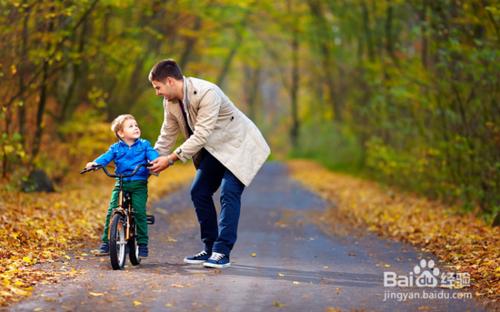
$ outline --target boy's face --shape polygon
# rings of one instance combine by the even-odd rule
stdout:
[[[141,132],[136,120],[132,119],[128,119],[124,122],[122,130],[118,130],[118,135],[124,140],[134,140],[139,138],[141,134]]]

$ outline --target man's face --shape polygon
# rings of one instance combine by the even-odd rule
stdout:
[[[163,82],[154,80],[151,82],[154,89],[155,89],[156,95],[165,97],[168,101],[174,99],[174,91],[173,82],[171,78],[167,77]]]

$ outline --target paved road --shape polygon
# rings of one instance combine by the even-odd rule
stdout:
[[[472,299],[408,300],[402,303],[394,299],[384,300],[386,291],[398,292],[393,288],[383,288],[383,272],[389,270],[408,275],[421,257],[427,258],[411,246],[378,238],[372,235],[358,235],[360,229],[353,231],[345,228],[336,235],[326,234],[317,227],[312,216],[326,208],[325,202],[290,179],[284,166],[278,163],[268,163],[263,169],[254,182],[244,193],[238,240],[231,258],[233,267],[220,271],[181,263],[183,256],[199,251],[201,247],[195,216],[190,204],[188,188],[183,189],[152,205],[158,222],[151,229],[150,257],[137,267],[127,266],[124,271],[112,271],[107,258],[88,256],[72,261],[71,265],[83,270],[83,274],[55,285],[43,285],[38,287],[31,298],[9,308],[13,311],[51,310],[64,311],[89,311],[128,310],[151,311],[169,310],[176,311],[312,311],[358,310],[377,311],[450,311],[481,310],[481,306]],[[413,288],[402,291],[406,293],[414,291],[422,293],[422,289]],[[59,264],[53,264],[49,269],[65,269]],[[428,292],[443,290],[438,288],[427,288]],[[446,289],[445,294],[452,295]]]

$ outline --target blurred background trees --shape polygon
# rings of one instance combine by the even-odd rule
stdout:
[[[0,1],[0,126],[2,130],[0,141],[1,171],[4,184],[13,187],[34,168],[43,168],[57,182],[105,149],[114,138],[107,123],[118,114],[128,112],[136,115],[146,138],[154,142],[163,118],[161,100],[155,97],[147,79],[149,68],[160,59],[175,58],[188,76],[195,76],[218,83],[236,104],[257,123],[271,143],[275,157],[307,157],[316,159],[334,169],[360,173],[381,181],[448,201],[457,201],[467,210],[474,210],[489,219],[499,211],[500,177],[499,33],[500,9],[498,2],[486,0],[320,0],[252,1],[220,0],[138,1],[124,0],[40,1]]]

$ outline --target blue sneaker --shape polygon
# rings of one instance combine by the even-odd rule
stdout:
[[[109,253],[109,243],[107,242],[103,242],[100,246],[98,252],[97,251],[96,256],[101,256],[108,255]]]
[[[199,264],[203,263],[208,260],[210,256],[207,252],[207,251],[204,250],[192,256],[186,257],[184,259],[184,263],[193,264]]]
[[[148,246],[145,244],[140,244],[138,245],[139,253],[139,257],[148,257]]]
[[[211,256],[207,261],[203,263],[203,266],[211,268],[225,268],[230,266],[231,265],[230,261],[229,256],[228,256],[221,253],[214,252],[213,251]]]

